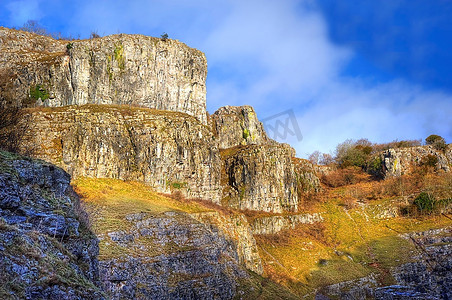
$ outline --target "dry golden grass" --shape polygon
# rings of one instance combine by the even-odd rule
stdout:
[[[179,201],[155,192],[152,188],[142,183],[130,181],[124,181],[116,179],[77,178],[72,184],[75,190],[81,197],[93,219],[93,228],[96,233],[103,233],[116,230],[129,228],[130,224],[125,219],[125,215],[142,212],[156,214],[168,211],[178,211],[192,213],[205,211],[209,211],[210,209],[192,201]]]
[[[381,283],[391,283],[392,279],[388,274],[389,268],[409,261],[416,248],[412,243],[399,237],[397,234],[452,226],[452,220],[443,215],[420,218],[396,218],[384,220],[372,218],[371,214],[364,209],[358,207],[354,208],[344,207],[342,199],[333,199],[323,204],[324,220],[323,224],[301,225],[292,230],[281,232],[277,235],[263,235],[256,238],[267,276],[296,290],[301,294],[305,294],[321,286],[354,279],[376,273]]]

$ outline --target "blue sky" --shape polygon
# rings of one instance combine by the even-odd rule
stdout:
[[[165,31],[171,37],[205,52],[208,60],[207,105],[211,113],[223,105],[253,105],[262,120],[292,108],[304,139],[287,136],[283,142],[289,142],[302,158],[315,150],[332,152],[337,144],[349,138],[366,138],[375,142],[387,142],[397,139],[423,139],[432,133],[442,135],[448,143],[452,140],[452,0],[382,0],[378,1],[288,0],[241,0],[219,1],[197,0],[139,0],[135,1],[103,0],[98,1],[84,0],[65,1],[49,0],[2,0],[0,4],[0,26],[20,26],[30,19],[37,20],[50,31],[86,38],[93,30],[102,35],[121,33],[137,33],[159,37]]]

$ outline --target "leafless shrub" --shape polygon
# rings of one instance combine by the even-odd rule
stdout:
[[[92,31],[89,38],[92,39],[98,38],[102,37],[96,32],[98,31]]]
[[[322,183],[330,187],[338,187],[368,181],[370,180],[370,176],[357,167],[348,167],[343,169],[339,169],[332,171],[325,175],[321,177]]]

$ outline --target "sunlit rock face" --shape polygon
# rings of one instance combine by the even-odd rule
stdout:
[[[286,144],[277,144],[275,145],[264,145],[260,146],[252,145],[232,148],[222,151],[223,162],[224,166],[223,175],[223,182],[228,184],[224,190],[222,203],[224,205],[243,210],[251,210],[271,212],[297,211],[298,207],[297,180],[293,165],[291,160],[295,153],[293,148]]]
[[[200,198],[219,203],[221,193],[220,180],[221,161],[217,145],[213,139],[210,131],[195,118],[182,113],[123,106],[110,106],[87,105],[33,110],[27,110],[22,121],[28,123],[28,129],[22,138],[21,149],[37,157],[56,164],[75,177],[81,176],[101,178],[116,178],[126,180],[135,180],[147,183],[157,191],[167,193],[179,191],[188,198]]]
[[[452,146],[448,145],[444,150],[438,150],[431,146],[421,146],[386,150],[382,155],[382,160],[383,168],[386,177],[399,176],[412,172],[414,168],[427,165],[431,165],[438,171],[450,172],[452,163]]]
[[[269,139],[264,129],[262,124],[258,119],[254,109],[250,106],[226,106],[218,109],[210,118],[211,126],[216,138],[218,139],[219,147],[224,149],[240,145],[259,145],[272,143],[276,143]]]
[[[196,117],[202,124],[207,124],[205,82],[207,74],[207,62],[203,53],[175,40],[165,40],[139,35],[115,35],[87,40],[73,41],[63,41],[5,28],[0,28],[0,85],[2,89],[0,96],[0,106],[11,105],[23,107],[41,105],[54,107],[67,105],[98,104],[125,104],[186,113]]]

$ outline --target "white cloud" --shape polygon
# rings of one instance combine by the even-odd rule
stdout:
[[[399,80],[383,84],[373,84],[365,78],[344,78],[340,73],[354,55],[353,49],[336,46],[329,38],[325,19],[312,0],[229,0],[219,1],[197,0],[144,0],[130,1],[108,0],[90,1],[79,1],[70,16],[64,17],[70,31],[87,36],[92,29],[101,34],[109,34],[118,32],[147,34],[157,36],[163,32],[205,52],[208,59],[209,69],[207,91],[208,108],[211,112],[223,105],[254,105],[261,119],[288,109],[294,109],[304,138],[301,142],[291,139],[286,140],[296,148],[298,155],[303,156],[315,150],[327,152],[334,149],[337,144],[349,138],[367,138],[378,143],[395,139],[420,139],[434,133],[442,135],[452,143],[452,95],[427,89]],[[19,25],[30,19],[39,19],[42,14],[38,0],[19,0],[6,5]],[[53,5],[44,10],[48,17],[59,15],[57,11],[52,11]],[[392,38],[380,34],[377,38],[385,39]]]
[[[343,82],[338,79],[330,84],[330,89],[316,102],[316,106],[300,114],[299,121],[305,138],[302,142],[292,145],[297,149],[297,153],[303,156],[316,150],[327,152],[334,149],[337,144],[349,138],[367,138],[375,142],[387,142],[397,139],[423,139],[433,133],[451,138],[452,119],[449,113],[452,109],[452,96],[444,93],[428,91],[404,82],[396,81],[386,84],[379,85],[369,88],[353,82]]]
[[[21,26],[29,20],[40,20],[43,14],[40,8],[40,0],[21,0],[17,1],[12,1],[6,4],[6,8],[10,13],[10,18],[9,22],[14,26]]]
[[[206,40],[203,48],[206,52],[210,65],[220,65],[229,72],[238,74],[238,77],[222,78],[216,78],[218,84],[223,84],[227,87],[222,94],[227,94],[231,87],[231,82],[239,91],[243,98],[254,102],[271,104],[270,95],[281,96],[293,96],[302,91],[314,91],[322,87],[333,77],[337,76],[341,66],[346,63],[350,55],[350,51],[344,48],[338,47],[329,42],[326,29],[326,25],[320,14],[301,6],[299,1],[286,1],[282,2],[270,1],[233,1],[231,13],[214,28]],[[243,88],[240,83],[245,80],[253,75],[253,82]],[[211,107],[221,106],[222,102],[209,98]],[[286,97],[282,97],[277,101],[284,101]]]

